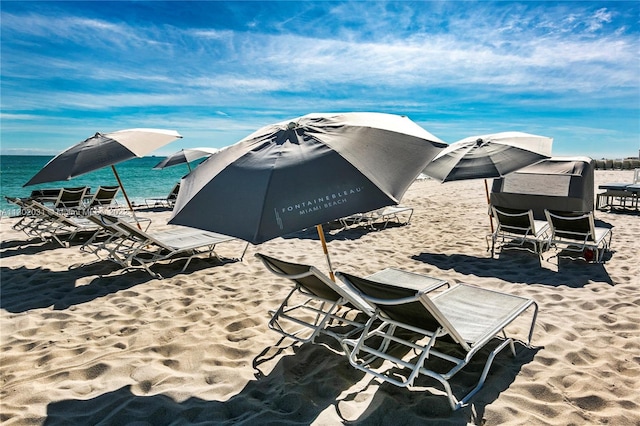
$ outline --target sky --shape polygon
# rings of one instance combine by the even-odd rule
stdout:
[[[354,1],[344,2],[322,1],[179,1],[114,1],[1,1],[1,71],[0,154],[53,155],[95,133],[142,127],[178,130],[184,137],[154,153],[162,156],[188,147],[223,147],[236,142],[262,126],[314,112],[372,111],[405,115],[449,144],[465,137],[507,131],[520,131],[554,138],[553,156],[586,155],[596,159],[638,157],[640,149],[640,2],[636,1],[498,1]]]

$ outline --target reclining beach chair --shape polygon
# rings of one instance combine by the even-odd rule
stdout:
[[[260,259],[268,270],[279,277],[287,279],[293,282],[294,286],[280,306],[273,314],[268,326],[273,330],[300,343],[313,342],[321,332],[339,340],[361,331],[369,318],[373,313],[373,308],[348,288],[333,281],[315,267],[281,260],[257,252],[255,256]],[[365,314],[366,319],[362,320],[359,314]]]
[[[236,238],[220,234],[187,227],[177,226],[170,230],[152,233],[140,230],[136,225],[122,218],[103,214],[99,214],[100,221],[109,232],[117,232],[116,238],[111,238],[110,244],[105,244],[101,249],[106,250],[108,254],[107,259],[119,264],[126,269],[141,267],[154,277],[162,279],[161,275],[150,270],[151,265],[166,260],[187,259],[181,271],[184,272],[194,257],[203,254],[219,259],[214,250],[217,244],[229,241],[236,240]]]
[[[373,230],[376,229],[374,225],[380,221],[382,224],[381,229],[385,229],[391,221],[393,221],[401,225],[405,225],[409,224],[413,213],[413,208],[404,206],[389,206],[364,213],[358,213],[339,219],[340,223],[345,229],[354,226],[364,225]]]
[[[493,258],[495,249],[496,243],[500,244],[501,249],[523,249],[542,256],[548,237],[549,226],[546,221],[535,220],[533,214],[533,210],[522,210],[491,206],[493,217],[497,222],[496,230],[490,236],[492,241],[491,248],[491,255]],[[532,249],[526,246],[531,243]]]
[[[23,231],[27,236],[32,237],[39,238],[43,241],[47,241],[54,240],[64,247],[67,247],[69,241],[82,234],[88,234],[92,235],[98,231],[98,227],[90,221],[81,217],[68,217],[34,200],[17,201],[13,198],[13,202],[30,212],[30,215],[24,217],[13,226],[14,229]]]
[[[165,198],[153,198],[145,199],[145,204],[149,207],[153,207],[162,206],[172,208],[175,204],[179,192],[180,186],[180,182],[178,182],[172,189],[168,196]]]
[[[527,345],[530,344],[538,308],[533,300],[460,283],[433,296],[424,291],[406,288],[401,285],[382,284],[338,271],[337,276],[347,285],[360,292],[361,297],[377,309],[359,337],[354,339],[343,339],[341,342],[352,366],[377,378],[400,387],[414,386],[414,381],[421,375],[433,378],[443,385],[452,409],[456,410],[466,404],[482,387],[496,355],[508,345],[515,357],[515,347],[512,339],[506,336],[504,329],[530,307],[534,307],[533,317],[529,331]],[[478,351],[499,336],[504,340],[490,352],[477,385],[459,400],[454,396],[449,381],[454,375],[467,365]],[[453,365],[447,372],[441,373],[434,368],[434,363],[442,367],[443,362]],[[398,356],[397,346],[408,349]],[[388,362],[397,367],[389,371]]]
[[[547,246],[579,254],[576,256],[563,256],[559,253],[552,257],[565,257],[573,259],[581,258],[587,261],[593,261],[601,264],[605,252],[609,250],[612,237],[612,229],[604,227],[596,227],[594,219],[593,212],[564,212],[550,211],[545,208],[545,214],[550,227],[550,234]]]
[[[66,188],[62,188],[57,199],[54,203],[54,209],[67,213],[73,213],[84,207],[83,201],[87,192],[89,191],[89,187]]]
[[[115,202],[115,198],[121,186],[115,185],[117,186],[99,186],[95,193],[93,195],[88,201],[85,206],[85,213],[87,214],[101,210],[110,208]]]

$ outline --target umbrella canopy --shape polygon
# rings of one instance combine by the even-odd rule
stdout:
[[[189,163],[204,157],[207,157],[219,151],[217,148],[200,147],[198,148],[193,148],[183,149],[168,156],[153,167],[153,169],[162,169],[176,165],[186,163],[190,171],[191,169]]]
[[[446,144],[405,116],[377,113],[344,113],[340,114],[311,114],[264,127],[240,141],[206,160],[182,180],[181,189],[169,222],[213,231],[233,236],[255,244],[283,235],[359,212],[363,212],[398,203],[405,191],[429,162]]]
[[[138,128],[117,131],[103,134],[99,133],[67,149],[56,156],[51,160],[23,186],[27,186],[42,183],[66,180],[110,165],[128,206],[135,219],[135,213],[115,167],[117,163],[137,157],[142,157],[156,149],[182,137],[177,131],[171,130]]]
[[[506,174],[550,157],[551,153],[552,138],[519,132],[503,132],[494,134],[467,137],[450,145],[439,153],[424,169],[424,173],[445,182],[449,181],[469,179],[502,177]]]
[[[56,181],[68,180],[74,177],[137,157],[142,157],[158,148],[167,144],[182,136],[173,130],[151,129],[129,129],[108,133],[97,133],[93,136],[63,151],[51,160],[34,176],[23,186]]]

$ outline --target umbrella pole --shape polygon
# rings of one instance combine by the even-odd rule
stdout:
[[[487,204],[490,205],[490,198],[489,194],[488,187],[487,179],[484,179],[484,183],[486,196],[487,200]],[[491,230],[492,235],[494,232],[494,227],[492,217],[489,211],[488,215],[489,215]]]
[[[327,262],[329,269],[329,273],[331,280],[335,281],[335,278],[334,274],[329,255],[324,233],[323,228],[321,224],[317,225],[316,224],[316,228],[322,244],[323,250],[327,260]]]
[[[132,205],[124,188],[121,181],[116,169],[114,165],[111,165],[112,170],[117,181],[121,189],[126,202],[128,206],[139,229],[142,230],[141,226],[138,221],[134,211]]]

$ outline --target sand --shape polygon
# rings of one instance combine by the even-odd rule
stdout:
[[[277,307],[291,288],[290,283],[273,275],[252,255],[258,252],[327,269],[317,234],[312,229],[249,248],[243,261],[218,263],[207,259],[195,259],[184,274],[181,261],[156,267],[167,278],[156,280],[144,271],[123,272],[107,260],[69,269],[70,265],[96,260],[94,256],[80,252],[77,243],[67,248],[32,240],[10,228],[16,219],[2,218],[0,326],[1,340],[1,422],[8,425],[45,424],[251,424],[387,424],[640,425],[640,273],[639,269],[640,215],[632,212],[596,212],[596,219],[614,226],[612,251],[603,265],[549,258],[554,252],[547,252],[541,262],[534,254],[512,250],[491,259],[484,240],[489,228],[483,182],[472,181],[441,184],[432,180],[416,181],[402,201],[415,209],[411,224],[374,231],[358,228],[345,231],[330,229],[326,234],[334,268],[364,276],[390,266],[536,299],[541,308],[530,349],[519,343],[516,359],[505,353],[498,356],[485,385],[468,406],[452,413],[443,395],[433,392],[402,389],[378,382],[351,368],[345,358],[318,344],[293,345],[268,328],[269,312]],[[633,171],[596,171],[596,183],[630,181]],[[235,242],[218,246],[218,255],[228,258],[237,257],[245,246]],[[139,212],[153,220],[152,229],[165,228],[168,212]],[[516,329],[517,338],[527,337]]]

